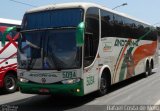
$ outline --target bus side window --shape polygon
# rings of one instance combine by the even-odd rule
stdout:
[[[86,31],[85,35],[84,52],[84,67],[86,67],[92,64],[95,59],[98,49],[99,41],[99,9],[97,8],[92,7],[88,9],[86,13],[85,24],[86,28],[85,33]]]
[[[84,65],[87,66],[91,64],[93,62],[94,58],[94,45],[93,34],[91,33],[86,33],[85,35],[85,39],[84,52]]]
[[[85,57],[84,55],[85,59],[89,59],[94,57],[93,50],[93,34],[89,33],[85,34],[85,47],[84,45],[85,49],[85,54],[84,52],[85,55]]]

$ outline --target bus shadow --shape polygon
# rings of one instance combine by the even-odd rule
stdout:
[[[8,93],[5,91],[3,91],[5,90],[1,88],[0,91],[0,96],[7,95],[15,93],[14,92],[12,93]]]
[[[110,87],[110,89],[108,93],[110,93],[119,89],[127,86],[138,81],[142,79],[147,78],[147,77],[146,78],[144,74],[139,74],[141,75],[136,75],[136,76],[128,79],[115,84]],[[149,77],[156,73],[157,72],[152,72],[152,74],[148,76]]]
[[[25,99],[20,100],[16,101],[6,104],[5,105],[13,107],[18,107],[18,111],[61,111],[65,110],[76,111],[74,110],[79,111],[76,109],[81,109],[82,106],[94,100],[99,97],[95,94],[97,93],[92,93],[85,96],[81,97],[66,96],[62,96],[58,95],[54,96],[39,95]],[[109,93],[111,93],[119,89],[127,86],[144,78],[144,75],[141,74],[141,75],[136,76],[127,80],[123,81],[111,86]],[[153,72],[152,75],[154,74]]]
[[[0,88],[0,97],[2,95],[6,95],[7,93],[6,94],[2,88]]]
[[[74,110],[95,99],[95,97],[94,93],[81,97],[65,96],[61,96],[59,95],[53,96],[39,95],[25,99],[20,100],[5,104],[4,105],[5,107],[9,106],[7,107],[18,107],[18,111],[59,111],[70,110],[74,109]]]

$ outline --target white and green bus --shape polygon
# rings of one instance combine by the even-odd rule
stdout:
[[[139,74],[145,73],[146,76],[151,74],[153,68],[155,68],[158,64],[158,48],[157,33],[155,29],[150,25],[141,21],[96,4],[90,3],[66,3],[64,4],[55,4],[32,9],[25,13],[20,31],[20,37],[18,45],[18,76],[19,80],[18,84],[22,93],[39,94],[68,94],[76,96],[82,96],[90,93],[96,91],[101,95],[103,95],[107,93],[109,86],[116,83],[127,79]]]

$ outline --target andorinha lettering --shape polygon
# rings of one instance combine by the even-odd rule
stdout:
[[[133,47],[138,46],[138,42],[137,41],[129,40],[122,40],[116,39],[114,46],[123,46],[127,45]]]
[[[31,74],[28,76],[37,77],[58,77],[54,74]]]

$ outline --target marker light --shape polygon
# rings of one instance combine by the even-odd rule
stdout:
[[[80,92],[80,89],[75,90],[78,92]]]

